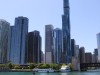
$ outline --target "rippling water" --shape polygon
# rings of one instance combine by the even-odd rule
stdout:
[[[75,72],[63,73],[37,73],[33,74],[32,72],[0,72],[0,75],[100,75],[100,72]]]

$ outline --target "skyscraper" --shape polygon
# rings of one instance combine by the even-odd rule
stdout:
[[[94,49],[94,54],[92,56],[92,62],[94,63],[98,63],[98,49],[96,49],[98,48]]]
[[[53,26],[51,25],[46,25],[45,28],[45,63],[53,63]]]
[[[14,26],[10,26],[9,38],[9,42],[7,43],[9,43],[8,48],[8,61],[10,61],[14,60],[14,48],[13,50],[14,46],[13,48],[15,39],[14,36],[16,35],[14,31],[15,29],[15,27]]]
[[[62,60],[62,30],[58,28],[56,28],[55,30],[54,28],[53,35],[53,48],[54,46],[53,55],[54,63],[60,64]]]
[[[85,63],[85,48],[84,47],[80,47],[79,52],[79,57],[80,63]]]
[[[97,36],[97,42],[98,54],[98,62],[100,62],[100,33],[98,33]]]
[[[10,44],[11,42],[9,49],[10,53],[9,54],[9,59],[12,63],[17,64],[25,64],[27,57],[26,59],[27,55],[27,41],[28,27],[28,18],[20,16],[21,17],[16,17],[15,20],[15,26],[12,26],[11,29],[10,36],[11,34],[10,39]]]
[[[4,63],[2,64],[7,63],[7,59],[8,45],[8,41],[9,35],[10,23],[7,22],[7,21],[0,19],[0,63]]]
[[[97,63],[98,61],[98,49],[94,49],[94,62]]]
[[[92,63],[92,53],[91,52],[87,52],[86,54],[85,52],[85,63]]]
[[[36,31],[36,30],[32,32],[29,32],[28,37],[28,62],[31,63],[41,63],[41,37],[39,31]]]
[[[73,57],[75,57],[76,53],[76,49],[74,48],[76,48],[75,41],[74,39],[71,39],[71,52]]]
[[[71,50],[74,55],[74,57],[72,54],[72,60],[73,70],[80,70],[80,66],[79,57],[79,45],[75,45],[74,39],[72,43],[72,39],[71,41]],[[74,49],[74,54],[73,52]]]
[[[71,53],[70,40],[70,19],[69,15],[70,17],[69,9],[70,11],[69,4],[69,0],[63,0],[63,6],[64,10],[63,8],[64,12],[64,15],[62,15],[62,24],[63,38],[63,63],[71,63]]]
[[[79,57],[79,45],[75,45],[75,55],[78,59]]]

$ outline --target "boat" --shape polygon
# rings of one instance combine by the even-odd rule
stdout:
[[[70,70],[71,69],[67,66],[62,66],[60,70],[60,72],[69,72]]]
[[[33,72],[45,73],[50,73],[54,72],[54,70],[50,68],[48,69],[33,69]]]

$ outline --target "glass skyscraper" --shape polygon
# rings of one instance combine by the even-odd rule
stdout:
[[[2,64],[7,63],[7,57],[8,45],[9,31],[10,27],[10,23],[7,22],[7,21],[0,19],[0,63],[4,63]]]
[[[10,35],[10,40],[9,51],[9,55],[8,60],[12,62],[14,64],[25,64],[27,57],[27,41],[28,27],[28,18],[20,16],[21,17],[16,17],[15,20],[15,26],[11,26]]]
[[[62,60],[62,30],[58,28],[56,28],[55,30],[54,28],[53,35],[53,48],[54,46],[53,55],[54,63],[60,64]]]
[[[71,63],[71,53],[70,40],[70,17],[69,8],[70,10],[69,5],[69,0],[63,0],[64,16],[63,14],[62,17],[62,24],[63,38],[63,49],[62,47],[63,53],[63,57],[62,60],[63,58],[63,63]]]
[[[77,56],[76,55],[76,50],[75,47],[76,49],[75,44],[75,40],[73,39],[71,39],[71,52],[73,57]]]
[[[98,49],[94,49],[94,62],[97,63],[98,61]]]
[[[97,42],[98,54],[98,62],[100,62],[100,33],[98,33],[97,36]]]
[[[41,51],[42,53],[41,48],[41,44],[42,42],[41,37],[39,31],[34,30],[36,31],[30,32],[28,34],[28,63],[41,63]]]
[[[85,48],[84,47],[80,47],[79,52],[79,59],[80,63],[85,63]]]

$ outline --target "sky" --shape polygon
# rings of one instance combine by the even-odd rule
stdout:
[[[29,32],[32,31],[36,30],[40,31],[40,34],[42,38],[42,49],[44,52],[45,48],[45,25],[50,24],[51,24],[55,27],[53,28],[62,28],[62,24],[63,6],[63,0],[0,0],[0,19],[3,19],[9,22],[10,22],[11,26],[14,25],[14,21],[15,17],[21,16],[28,17],[29,19]],[[87,52],[93,52],[94,48],[97,48],[97,43],[96,34],[100,32],[100,0],[70,0],[70,14],[71,32],[71,38],[74,39],[75,39],[77,45],[81,46],[79,47],[84,46],[86,51]]]

